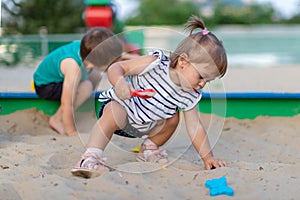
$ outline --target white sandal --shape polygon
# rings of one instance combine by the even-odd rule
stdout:
[[[149,162],[161,164],[166,164],[168,161],[167,157],[168,155],[165,150],[161,151],[159,150],[157,146],[151,145],[147,145],[143,144],[142,143],[141,148],[136,158],[137,161],[144,162]],[[151,152],[147,154],[144,153],[145,150],[151,150]]]
[[[110,168],[105,164],[104,159],[99,156],[95,154],[89,153],[85,153],[77,164],[71,171],[71,173],[75,176],[77,176],[85,178],[91,178],[96,177],[108,172]]]

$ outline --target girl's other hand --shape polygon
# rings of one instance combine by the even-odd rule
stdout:
[[[221,167],[226,167],[227,165],[225,161],[219,160],[217,158],[213,157],[209,157],[207,158],[203,158],[204,163],[206,171],[207,170],[209,170]]]

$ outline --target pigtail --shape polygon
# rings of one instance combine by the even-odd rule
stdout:
[[[211,68],[217,76],[215,77],[223,77],[226,72],[227,68],[227,57],[226,52],[221,42],[213,33],[206,29],[204,22],[199,16],[192,15],[189,19],[185,25],[186,30],[190,31],[189,35],[179,44],[175,51],[171,54],[170,59],[170,67],[176,67],[179,56],[183,53],[187,54],[189,58],[189,61],[196,63],[200,63],[204,62],[208,63],[204,66]],[[202,29],[200,31],[193,33],[196,29]]]
[[[192,35],[193,31],[196,29],[201,28],[202,30],[206,30],[205,25],[203,20],[195,15],[192,15],[189,19],[186,25],[186,29],[190,31],[190,34],[188,35]]]

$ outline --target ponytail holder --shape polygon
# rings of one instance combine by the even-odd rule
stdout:
[[[202,34],[203,36],[209,34],[210,31],[207,30],[207,28],[205,28],[202,30]]]

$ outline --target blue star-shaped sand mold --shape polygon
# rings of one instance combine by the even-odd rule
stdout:
[[[233,196],[234,194],[234,192],[232,188],[227,185],[227,181],[225,176],[224,176],[220,178],[211,179],[213,180],[208,180],[205,182],[205,186],[210,189],[210,196],[223,195]]]

